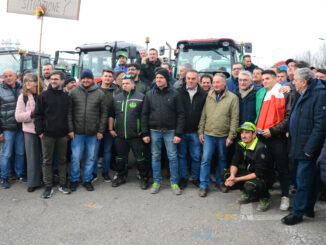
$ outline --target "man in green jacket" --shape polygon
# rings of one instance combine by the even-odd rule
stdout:
[[[203,154],[200,173],[200,182],[199,197],[206,197],[210,180],[210,170],[212,155],[217,147],[218,157],[216,179],[216,187],[225,193],[227,190],[220,176],[221,171],[226,167],[226,147],[229,147],[233,142],[236,137],[239,120],[239,104],[238,97],[234,94],[228,91],[226,84],[226,79],[225,75],[221,73],[217,73],[213,78],[213,82],[212,85],[214,89],[207,97],[205,105],[203,109],[199,125],[198,133],[201,144],[203,144]]]
[[[99,89],[97,85],[93,80],[94,78],[93,74],[88,68],[82,71],[80,79],[81,83],[69,93],[70,98],[70,102],[68,114],[68,119],[69,135],[72,141],[71,146],[72,153],[71,158],[71,174],[70,178],[71,186],[71,190],[75,191],[80,180],[80,164],[83,154],[84,148],[86,148],[86,159],[85,161],[83,185],[89,191],[93,191],[94,189],[91,183],[92,177],[92,170],[94,169],[96,149],[98,144],[98,141],[102,139],[108,122],[108,116],[107,105],[105,101],[105,93]]]

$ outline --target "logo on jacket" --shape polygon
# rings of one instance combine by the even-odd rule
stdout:
[[[130,108],[136,108],[137,104],[135,102],[131,102],[129,105]]]

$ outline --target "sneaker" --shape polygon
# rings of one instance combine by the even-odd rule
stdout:
[[[178,185],[179,185],[180,189],[185,189],[187,187],[188,181],[188,180],[184,178],[180,178]]]
[[[207,195],[207,190],[203,188],[200,188],[198,192],[198,195],[201,197],[206,197]]]
[[[157,194],[158,193],[160,188],[160,184],[155,182],[154,182],[150,190],[150,193],[153,194]]]
[[[219,190],[223,193],[227,193],[229,191],[228,187],[223,184],[216,184],[216,188]]]
[[[283,211],[287,211],[289,208],[290,203],[290,199],[288,197],[284,196],[281,198],[280,210]]]
[[[91,182],[84,182],[83,185],[86,189],[88,191],[94,191],[94,188]]]
[[[192,180],[193,185],[196,185],[194,186],[199,187],[200,185],[200,181],[198,180]]]
[[[79,183],[80,182],[70,182],[70,190],[72,191],[76,191],[78,187]]]
[[[237,200],[238,204],[247,204],[251,202],[250,197],[249,195],[243,192],[242,193],[240,199]]]
[[[26,183],[27,182],[27,178],[23,176],[19,176],[21,177],[17,177],[17,181],[18,179],[21,183],[22,182]]]
[[[148,180],[146,179],[141,179],[140,182],[140,186],[142,190],[144,190],[148,189],[149,185]]]
[[[57,189],[64,194],[71,194],[71,189],[69,188],[65,185],[62,185]]]
[[[271,204],[271,202],[270,198],[268,198],[264,197],[266,198],[261,198],[259,201],[259,203],[257,207],[257,211],[264,212],[268,210]]]
[[[1,184],[4,189],[6,189],[10,188],[10,184],[8,178],[4,178],[3,180],[2,178]]]
[[[103,181],[107,183],[113,182],[112,181],[108,173],[109,172],[104,172],[102,173]]]
[[[117,187],[127,182],[125,181],[127,180],[119,178],[115,178],[112,183],[112,187]]]
[[[97,181],[98,180],[97,175],[97,174],[92,173],[93,179],[92,177],[91,183],[93,183]]]
[[[52,187],[46,187],[45,190],[42,195],[42,198],[47,199],[51,197],[52,197],[53,193],[53,191]]]
[[[181,195],[181,190],[178,185],[179,184],[172,184],[171,186],[173,193],[177,195]]]

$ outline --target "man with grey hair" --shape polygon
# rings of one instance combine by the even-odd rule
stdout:
[[[173,85],[176,89],[181,88],[185,83],[186,85],[186,80],[185,82],[186,77],[186,73],[192,69],[192,65],[189,63],[185,63],[180,66],[180,70],[179,73],[180,77],[178,81],[173,84],[175,85]]]
[[[239,82],[239,87],[236,89],[234,93],[238,96],[239,102],[239,107],[240,111],[239,118],[239,125],[241,125],[245,122],[250,122],[254,123],[256,118],[256,92],[259,90],[253,84],[252,80],[252,76],[250,72],[244,70],[239,73],[238,84]]]
[[[210,181],[210,172],[212,155],[217,147],[218,157],[216,176],[216,186],[221,192],[226,192],[229,190],[225,186],[221,177],[220,176],[221,172],[226,166],[226,156],[227,150],[226,148],[230,146],[236,137],[236,132],[239,121],[239,102],[237,96],[230,92],[228,90],[226,86],[226,78],[224,74],[218,73],[213,77],[213,84],[212,82],[213,89],[207,97],[200,120],[198,133],[200,142],[203,146],[203,154],[200,172],[200,188],[198,193],[200,197],[206,197]]]
[[[289,126],[290,140],[290,146],[289,157],[293,160],[297,170],[297,190],[293,202],[293,207],[290,214],[284,217],[281,221],[287,225],[293,225],[302,221],[303,214],[309,217],[314,217],[314,207],[317,196],[317,173],[316,160],[323,144],[326,133],[326,87],[319,80],[315,79],[312,71],[308,67],[295,70],[293,83],[299,95],[293,106],[290,118]]]

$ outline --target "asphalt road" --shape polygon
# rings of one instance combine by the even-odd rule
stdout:
[[[155,195],[140,189],[133,170],[126,184],[115,188],[99,179],[94,185],[95,192],[88,192],[81,186],[72,195],[64,195],[56,189],[52,198],[45,200],[40,197],[44,189],[37,190],[33,193],[26,192],[26,183],[13,182],[11,189],[0,189],[0,244],[120,244],[274,244],[286,244],[290,245],[309,244],[325,244],[326,230],[326,203],[318,202],[316,208],[316,217],[312,219],[304,218],[304,222],[295,226],[288,227],[280,223],[280,219],[288,213],[279,211],[280,192],[272,191],[273,207],[263,214],[256,211],[257,203],[242,205],[235,203],[239,196],[239,191],[233,191],[229,193],[220,193],[212,186],[207,198],[200,198],[197,194],[198,189],[191,184],[183,192],[182,196],[175,196],[170,189],[169,182],[165,178],[160,192]]]

